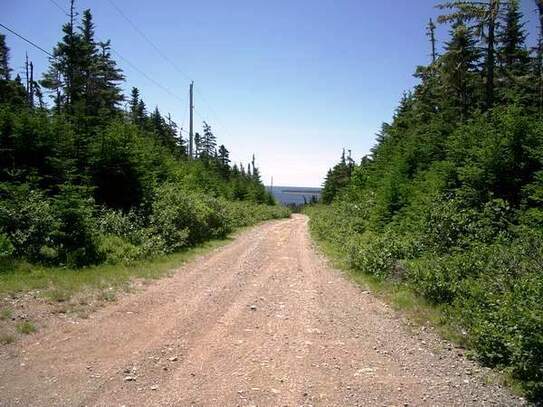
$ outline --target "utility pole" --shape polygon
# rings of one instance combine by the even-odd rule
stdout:
[[[30,69],[30,105],[33,109],[34,105],[34,81],[33,72],[34,70],[32,61],[31,60],[29,65]]]
[[[25,65],[25,71],[26,89],[27,101],[30,102],[30,85],[29,70],[29,66],[28,55],[26,52]]]
[[[193,130],[193,112],[194,108],[193,103],[193,83],[192,81],[190,85],[189,98],[190,105],[189,110],[189,158],[193,159],[193,141],[194,137]]]

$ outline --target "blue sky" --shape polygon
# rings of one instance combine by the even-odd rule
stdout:
[[[319,186],[328,168],[336,162],[343,147],[351,149],[356,160],[369,152],[382,122],[389,121],[403,92],[416,84],[412,75],[416,66],[428,62],[429,47],[425,35],[425,25],[429,18],[438,14],[435,0],[200,0],[196,1],[162,0],[77,0],[76,5],[79,11],[90,7],[94,14],[98,39],[112,39],[112,48],[171,92],[165,92],[124,61],[117,58],[127,77],[125,88],[139,87],[150,110],[157,106],[187,128],[187,98],[189,79],[195,80],[196,121],[207,120],[214,129],[220,142],[229,147],[233,160],[247,163],[254,152],[266,185],[273,175],[275,185]],[[2,0],[1,22],[50,51],[60,37],[62,24],[66,18],[54,3],[68,9],[68,0]],[[22,72],[25,51],[29,54],[38,72],[46,70],[47,60],[43,54],[6,32],[13,70]],[[529,32],[535,33],[537,24],[533,0],[521,0]],[[124,13],[176,66],[169,64],[117,11],[110,2],[117,5]],[[438,33],[439,40],[445,40],[446,30],[443,26]]]

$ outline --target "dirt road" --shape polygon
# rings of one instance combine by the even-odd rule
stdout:
[[[440,340],[428,330],[410,328],[398,315],[378,299],[354,285],[339,272],[329,268],[326,263],[313,249],[308,235],[306,218],[298,214],[291,219],[266,223],[244,233],[228,245],[185,265],[175,275],[152,284],[144,292],[128,295],[84,320],[55,322],[6,351],[0,348],[0,406],[290,406],[519,405],[523,402],[501,387],[484,383],[486,372],[459,355],[459,351]]]

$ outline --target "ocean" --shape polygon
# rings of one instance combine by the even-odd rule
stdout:
[[[266,186],[267,190],[271,192],[275,199],[282,204],[286,205],[289,204],[293,204],[300,205],[305,203],[309,203],[314,196],[318,200],[320,200],[321,194],[321,188],[303,187],[277,186],[272,186],[274,187]]]

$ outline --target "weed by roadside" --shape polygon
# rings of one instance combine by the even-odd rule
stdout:
[[[11,319],[13,314],[12,310],[8,308],[2,308],[0,311],[0,321],[6,321]]]
[[[13,343],[15,340],[15,336],[7,333],[0,333],[0,345],[7,345]]]
[[[37,331],[37,329],[33,323],[29,321],[24,321],[17,324],[16,327],[17,332],[18,332],[25,335],[33,333]]]

